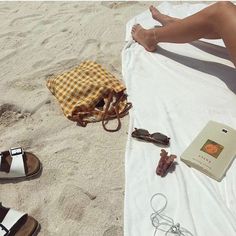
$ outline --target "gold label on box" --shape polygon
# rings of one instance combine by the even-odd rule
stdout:
[[[200,150],[212,156],[213,157],[218,158],[218,157],[224,148],[223,146],[209,139],[208,139],[205,144],[204,144]]]

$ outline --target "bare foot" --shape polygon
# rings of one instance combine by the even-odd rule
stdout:
[[[156,51],[158,40],[157,42],[157,37],[156,37],[154,29],[147,30],[142,27],[142,26],[138,24],[133,26],[131,34],[132,34],[133,39],[143,46],[147,51],[152,52]]]
[[[153,19],[154,19],[158,21],[164,26],[168,24],[178,20],[178,18],[171,17],[167,15],[162,14],[159,10],[152,5],[151,5],[149,9],[152,15]]]

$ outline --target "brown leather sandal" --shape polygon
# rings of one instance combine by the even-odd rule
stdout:
[[[40,226],[38,222],[32,217],[27,215],[27,214],[19,212],[13,209],[3,207],[1,203],[0,204],[0,236],[36,236],[40,228]]]
[[[38,158],[32,153],[28,152],[24,152],[22,148],[20,147],[18,148],[12,148],[8,151],[0,152],[0,180],[8,180],[23,179],[35,177],[37,175],[41,172],[42,166]]]

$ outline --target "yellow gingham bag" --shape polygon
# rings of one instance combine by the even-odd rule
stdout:
[[[120,81],[107,71],[100,65],[95,62],[89,61],[85,61],[76,67],[59,75],[51,77],[47,81],[47,87],[57,99],[61,106],[64,115],[69,119],[77,122],[84,127],[90,122],[102,121],[104,129],[108,131],[115,131],[119,130],[121,125],[120,118],[127,114],[129,109],[131,108],[131,103],[127,103],[127,95],[124,93],[126,88]],[[114,118],[118,118],[118,125],[116,129],[109,129],[106,127],[107,121]]]

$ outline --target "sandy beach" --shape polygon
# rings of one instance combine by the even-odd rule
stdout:
[[[13,208],[27,213],[37,219],[41,225],[40,236],[70,235],[77,236],[119,236],[123,235],[124,164],[124,159],[129,117],[123,118],[121,131],[114,133],[109,133],[104,131],[100,123],[90,124],[85,128],[80,127],[65,118],[56,100],[46,87],[46,80],[50,75],[59,73],[75,66],[87,59],[94,60],[102,65],[119,78],[122,78],[121,69],[121,51],[124,45],[125,25],[129,19],[147,9],[150,4],[146,2],[25,2],[0,2],[0,18],[1,22],[0,43],[1,48],[0,55],[1,74],[0,87],[0,130],[1,134],[0,143],[2,151],[18,145],[38,156],[43,165],[43,171],[40,177],[32,180],[14,183],[10,182],[0,182],[0,201],[4,206]]]
[[[103,66],[118,78],[122,79],[121,53],[124,46],[126,23],[132,18],[148,9],[151,4],[158,6],[159,2],[0,2],[0,78],[0,143],[1,151],[7,150],[11,147],[21,146],[27,151],[32,152],[41,160],[43,167],[42,174],[35,179],[24,181],[0,181],[0,201],[4,206],[25,212],[36,219],[42,226],[38,236],[123,236],[124,203],[125,185],[125,151],[128,132],[129,116],[122,118],[122,127],[118,132],[110,133],[104,130],[101,123],[88,124],[86,128],[80,127],[65,117],[57,101],[46,86],[46,82],[49,77],[74,67],[86,60],[95,61]],[[172,4],[177,4],[182,1],[177,1]]]

